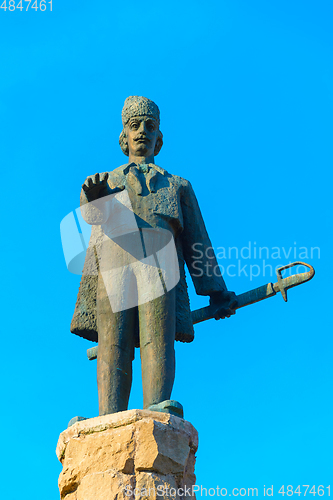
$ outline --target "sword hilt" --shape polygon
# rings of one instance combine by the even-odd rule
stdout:
[[[300,261],[298,262],[294,262],[276,269],[277,279],[278,279],[277,283],[272,284],[275,292],[280,291],[282,295],[285,302],[287,302],[287,290],[293,287],[308,281],[312,279],[315,273],[314,267],[309,264]],[[284,270],[299,265],[305,266],[310,269],[309,271],[304,273],[299,273],[282,279],[282,271]]]

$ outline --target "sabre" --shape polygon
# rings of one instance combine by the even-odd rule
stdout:
[[[315,273],[314,267],[309,264],[300,261],[298,262],[294,262],[276,269],[277,279],[277,283],[268,283],[252,290],[236,296],[237,301],[237,305],[234,309],[236,310],[274,296],[280,291],[285,302],[287,302],[287,290],[306,282],[312,279]],[[211,305],[192,311],[191,314],[193,325],[216,317],[219,307]],[[292,275],[282,279],[282,271],[295,266],[299,266],[299,265],[307,267],[310,271]],[[97,359],[98,346],[96,346],[87,350],[87,355],[89,360]]]
[[[268,283],[252,290],[236,296],[237,300],[237,305],[234,309],[236,310],[241,308],[269,298],[277,294],[280,291],[285,302],[287,302],[287,290],[306,282],[312,279],[315,273],[314,268],[309,264],[302,262],[294,262],[276,269],[277,279],[277,283]],[[208,306],[193,311],[191,312],[193,324],[195,324],[214,318],[218,309],[216,306]],[[285,278],[282,278],[282,271],[298,265],[304,266],[310,269],[308,272],[295,274]]]

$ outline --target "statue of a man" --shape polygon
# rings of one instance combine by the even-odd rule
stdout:
[[[186,263],[197,293],[210,297],[210,302],[220,307],[220,317],[234,315],[235,294],[228,291],[219,269],[193,189],[187,180],[171,174],[154,163],[163,143],[162,134],[159,129],[160,115],[156,103],[144,97],[132,96],[126,99],[122,113],[123,129],[119,141],[122,150],[130,162],[110,172],[97,174],[88,177],[82,187],[81,196],[82,215],[88,223],[93,225],[93,230],[71,329],[74,333],[99,343],[97,365],[97,373],[100,415],[127,410],[132,380],[132,364],[135,346],[140,346],[144,403],[145,408],[182,414],[181,406],[175,401],[170,411],[170,400],[175,374],[174,340],[189,342],[194,338],[184,267]],[[151,264],[149,256],[166,247],[169,240],[168,259],[174,250],[179,281],[175,286],[167,287],[168,264]],[[88,276],[92,258],[96,261],[98,276]],[[97,203],[112,198],[109,207]],[[200,248],[202,257],[199,261],[194,248]],[[118,210],[120,206],[125,207],[128,217]],[[93,213],[83,209],[93,207]]]

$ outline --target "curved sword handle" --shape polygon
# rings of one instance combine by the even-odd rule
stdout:
[[[280,291],[286,303],[287,301],[287,290],[293,287],[308,281],[312,279],[315,273],[313,266],[304,262],[297,261],[299,262],[294,262],[276,269],[277,277],[278,281],[273,286],[275,292]],[[310,271],[303,273],[296,274],[282,279],[282,271],[284,270],[299,265],[305,266],[310,269]]]

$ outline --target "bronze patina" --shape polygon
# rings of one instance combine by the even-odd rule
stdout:
[[[170,412],[182,416],[181,405],[170,400],[175,374],[175,362],[174,341],[192,342],[194,333],[185,276],[185,263],[192,278],[197,294],[210,297],[210,303],[216,318],[229,317],[234,314],[237,304],[236,295],[228,290],[221,274],[214,272],[218,266],[196,197],[190,183],[155,164],[155,158],[163,145],[163,137],[159,128],[160,116],[158,106],[146,97],[132,96],[126,99],[122,113],[123,129],[119,141],[122,150],[129,158],[129,162],[109,172],[98,173],[88,177],[82,187],[81,196],[82,215],[93,227],[71,329],[73,333],[99,343],[97,363],[97,373],[100,415],[127,410],[132,380],[132,361],[134,357],[134,348],[140,346],[143,386],[144,408]],[[175,286],[170,288],[166,285],[166,270],[161,267],[158,271],[164,292],[159,294],[154,290],[161,286],[156,274],[147,266],[143,270],[135,264],[149,258],[149,247],[155,255],[157,234],[158,245],[174,243],[179,280]],[[109,209],[97,204],[104,199],[127,192],[136,227],[119,236],[117,221],[122,224],[122,215],[117,219],[115,208]],[[204,255],[199,263],[193,255],[193,246],[200,242]],[[130,291],[135,289],[137,304],[130,300],[127,307],[123,307]],[[110,296],[121,305],[115,308],[111,307]],[[130,266],[132,270],[130,276],[126,271]],[[117,261],[117,270],[111,267]],[[151,292],[151,300],[145,300]]]

